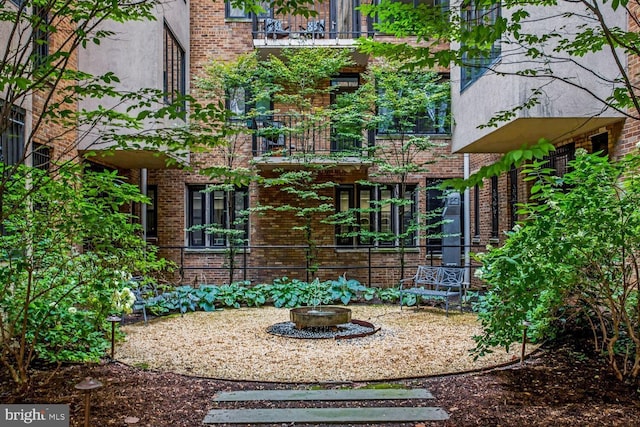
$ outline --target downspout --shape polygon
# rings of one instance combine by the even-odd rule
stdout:
[[[147,237],[147,203],[140,203],[140,221],[142,229],[142,238],[146,243]],[[141,193],[145,196],[147,196],[148,190],[147,180],[148,176],[146,167],[145,168],[140,169],[140,185],[139,183]]]
[[[464,285],[468,288],[470,281],[470,246],[471,242],[470,209],[470,197],[469,188],[467,187],[464,192],[463,198],[464,202],[463,204],[464,208],[464,260],[465,272]],[[469,153],[463,153],[463,172],[465,180],[469,178],[470,172],[470,164]]]

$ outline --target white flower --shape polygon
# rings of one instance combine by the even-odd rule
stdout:
[[[482,279],[484,274],[484,273],[483,269],[479,268],[477,269],[476,269],[474,273],[474,277],[479,278],[477,279]]]
[[[114,289],[111,300],[113,309],[118,312],[129,313],[131,312],[136,299],[134,294],[129,288],[125,287],[120,291]]]
[[[76,311],[78,311],[76,307],[69,307],[68,310],[69,313],[74,314],[78,312]]]
[[[588,154],[587,150],[583,148],[577,148],[575,151],[575,156],[578,157],[583,156]],[[636,146],[638,146],[637,144]]]

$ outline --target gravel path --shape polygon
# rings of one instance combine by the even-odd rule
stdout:
[[[236,380],[289,382],[325,382],[366,381],[426,376],[479,369],[517,360],[520,349],[517,345],[509,353],[499,349],[490,355],[473,362],[468,352],[475,345],[472,336],[481,332],[475,315],[452,311],[447,318],[440,309],[400,310],[397,306],[383,305],[353,305],[352,318],[373,323],[379,331],[371,336],[349,339],[295,339],[269,334],[266,329],[275,324],[289,320],[289,310],[271,307],[230,309],[208,313],[198,312],[156,319],[146,325],[139,323],[123,327],[127,339],[116,347],[116,359],[132,366],[213,378]]]

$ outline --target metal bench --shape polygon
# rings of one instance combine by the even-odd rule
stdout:
[[[459,267],[431,266],[419,266],[416,273],[412,278],[401,279],[399,288],[400,298],[400,307],[402,310],[403,299],[403,295],[408,294],[416,295],[416,306],[419,306],[420,298],[431,299],[444,299],[446,315],[448,316],[449,301],[452,299],[458,299],[460,303],[460,309],[462,313],[462,301],[464,289],[464,269]],[[405,287],[406,284],[411,284],[409,288]]]

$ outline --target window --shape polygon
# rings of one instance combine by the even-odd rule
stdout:
[[[342,223],[336,226],[336,245],[341,246],[373,245],[378,246],[399,246],[399,237],[404,237],[406,246],[415,246],[417,233],[413,228],[416,216],[417,199],[416,186],[406,186],[403,198],[407,200],[407,204],[398,202],[398,196],[401,190],[399,185],[383,185],[372,187],[361,185],[344,185],[337,188],[336,201],[336,213],[341,215]]]
[[[225,18],[230,19],[252,19],[252,14],[248,11],[241,7],[237,7],[232,5],[228,0],[225,4]],[[268,2],[264,2],[259,5],[266,11],[259,14],[258,17],[271,17],[271,12],[270,7]]]
[[[548,155],[543,158],[547,162],[545,166],[554,170],[554,176],[561,177],[568,171],[569,167],[568,163],[575,158],[575,143],[571,143],[557,148]]]
[[[480,239],[480,189],[479,185],[475,185],[474,188],[474,235],[473,237],[474,243],[479,243]]]
[[[207,190],[205,186],[189,186],[188,191],[188,241],[188,245],[194,247],[225,247],[240,240],[248,241],[248,223],[247,219],[248,199],[248,191],[245,187],[234,191],[214,190]],[[201,227],[195,229],[191,227]]]
[[[147,196],[150,200],[150,202],[146,207],[146,236],[148,237],[157,238],[157,213],[158,199],[157,201],[158,190],[157,185],[147,185]]]
[[[49,52],[49,20],[47,11],[45,8],[34,6],[33,13],[33,19],[32,23],[33,27],[32,37],[33,45],[33,59],[35,67],[45,65]]]
[[[449,76],[445,74],[435,75],[431,73],[392,73],[396,76],[386,75],[386,72],[380,74],[377,78],[379,96],[377,102],[377,107],[380,123],[377,130],[378,134],[450,134],[450,101]]]
[[[426,181],[426,213],[427,231],[428,237],[426,241],[427,245],[427,251],[431,253],[442,253],[443,237],[444,230],[443,223],[443,215],[447,197],[445,191],[439,185],[445,180],[441,178],[428,178]],[[461,205],[460,210],[460,224],[464,224],[464,210]],[[461,226],[461,231],[465,228]]]
[[[491,177],[491,239],[499,239],[499,189],[498,187],[499,183],[497,175],[496,176]]]
[[[23,161],[25,140],[25,110],[12,105],[7,126],[0,136],[0,160],[7,165],[13,165]]]
[[[32,167],[40,169],[46,171],[49,169],[51,156],[49,147],[43,144],[33,143],[32,150]]]
[[[403,17],[401,16],[407,12],[404,10],[400,10],[395,7],[388,10],[378,12],[373,16],[367,16],[367,24],[369,35],[375,35],[374,24],[383,22],[381,18],[382,15],[385,22],[394,23],[398,17]],[[410,6],[413,8],[424,7],[433,8],[435,5],[444,10],[448,9],[448,0],[392,0],[392,3],[397,3]],[[380,0],[375,0],[373,3],[377,6],[379,6],[381,2]],[[403,20],[401,18],[399,21],[401,26]],[[402,31],[407,29],[402,27]],[[405,5],[403,9],[407,9]]]
[[[601,156],[608,156],[609,152],[608,145],[608,132],[605,132],[591,137],[592,149],[592,153],[601,152]]]
[[[462,52],[461,83],[463,89],[469,85],[483,74],[488,68],[501,54],[501,47],[500,40],[495,40],[488,51],[464,45],[461,46]],[[462,6],[461,17],[466,30],[469,31],[476,27],[483,26],[489,27],[495,24],[501,16],[501,8],[500,3],[492,4],[485,8],[482,4],[473,0],[465,0],[466,5]],[[490,38],[491,31],[486,31]]]
[[[511,168],[508,174],[509,186],[509,196],[510,218],[510,227],[513,228],[517,224],[518,218],[518,193],[519,189],[518,182],[519,171],[515,168]]]
[[[175,37],[165,23],[164,30],[164,49],[163,60],[164,66],[163,73],[164,79],[163,86],[165,102],[169,103],[173,103],[186,96],[186,66],[185,51],[180,45]],[[186,108],[183,100],[182,102],[182,111]]]

